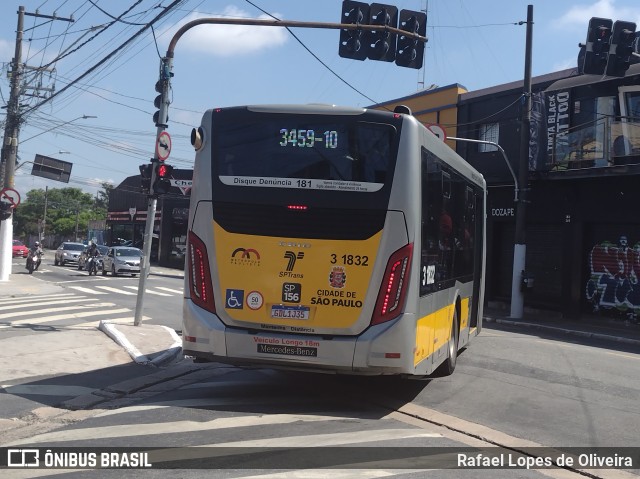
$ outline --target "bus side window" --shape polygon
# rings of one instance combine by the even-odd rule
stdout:
[[[441,166],[427,150],[422,149],[421,181],[422,197],[422,228],[420,282],[420,294],[424,295],[437,290],[437,282],[442,273],[440,266],[440,227],[443,202],[442,185],[442,175]]]

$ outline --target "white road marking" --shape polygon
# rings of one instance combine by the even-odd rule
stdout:
[[[49,316],[42,318],[19,320],[10,322],[10,325],[29,324],[34,324],[39,325],[39,324],[68,319],[74,319],[97,316],[102,316],[122,313],[131,311],[130,309],[124,308],[122,309],[99,311],[90,311],[78,313],[65,314]]]
[[[157,292],[149,289],[147,289],[144,291],[148,294],[157,295],[161,296],[170,297],[171,295],[169,294]],[[124,288],[135,290],[136,290],[137,292],[138,288],[137,286],[126,286],[125,284]]]
[[[11,310],[29,308],[33,311],[38,307],[42,306],[46,306],[60,304],[64,304],[86,302],[92,301],[91,297],[84,299],[67,299],[56,301],[48,301],[40,303],[32,302],[27,302],[15,305],[2,306],[2,311]]]
[[[182,289],[180,290],[165,287],[157,286],[153,287],[156,289],[157,289],[173,293],[181,295],[184,293]]]
[[[54,308],[41,309],[37,310],[22,311],[18,311],[10,313],[6,313],[0,314],[0,319],[5,319],[15,317],[35,315],[41,316],[40,315],[52,313],[57,312],[79,310],[87,310],[86,305],[75,305],[71,306],[66,306]],[[90,306],[93,308],[110,307],[116,305],[113,303],[97,303]]]
[[[316,447],[366,443],[380,441],[384,441],[413,438],[426,438],[443,437],[441,434],[424,432],[422,429],[379,429],[377,430],[357,431],[340,433],[320,434],[315,434],[298,436],[275,437],[263,439],[240,441],[234,441],[223,443],[217,443],[194,446],[197,447],[276,447]]]
[[[77,290],[81,292],[89,294],[98,295],[106,294],[108,293],[97,291],[94,289],[86,288],[78,286],[71,286],[72,289]]]
[[[93,329],[98,328],[101,320],[92,321],[86,322],[65,326],[64,325],[64,329],[69,330],[80,330]],[[134,323],[135,317],[127,316],[126,317],[116,318],[109,318],[108,320],[110,323],[127,325],[133,325]],[[143,316],[141,321],[146,321],[153,319],[151,317]]]
[[[136,295],[136,293],[133,293],[119,289],[107,286],[96,286],[96,288],[104,289],[104,290],[112,292],[119,294],[128,295]]]
[[[59,299],[65,297],[78,297],[72,293],[55,293],[57,294],[41,295],[29,295],[18,297],[10,297],[0,298],[0,304],[15,303],[19,303],[33,301],[43,301],[51,299]]]
[[[183,434],[191,432],[215,430],[242,427],[288,424],[299,422],[343,421],[345,416],[319,415],[271,414],[269,415],[228,417],[224,418],[217,418],[206,422],[194,421],[179,421],[142,424],[129,424],[55,431],[34,436],[12,444],[13,445],[28,443],[59,441],[75,441],[99,438],[112,438],[150,435],[171,434],[176,433]],[[406,432],[416,432],[407,428]],[[432,435],[428,437],[440,437],[440,435]],[[99,417],[104,417],[103,413]]]

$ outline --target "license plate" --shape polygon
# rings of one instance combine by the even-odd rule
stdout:
[[[271,317],[274,318],[301,319],[309,319],[310,308],[306,307],[298,307],[278,305],[274,305],[271,309]]]

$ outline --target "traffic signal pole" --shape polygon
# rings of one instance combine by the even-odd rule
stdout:
[[[144,304],[144,295],[146,287],[146,282],[150,269],[150,256],[153,238],[153,232],[157,207],[157,196],[153,190],[157,174],[155,166],[159,161],[157,146],[154,150],[154,156],[152,160],[153,168],[151,168],[150,192],[148,199],[148,204],[144,238],[137,298],[134,316],[134,326],[139,326],[142,321],[142,316]],[[159,84],[161,89],[160,94],[161,101],[159,108],[157,123],[156,145],[167,127],[170,84],[170,80],[172,67],[172,57],[166,57],[161,59]]]
[[[165,57],[161,59],[159,81],[161,97],[156,124],[157,128],[156,141],[157,145],[161,135],[167,128],[170,85],[172,75],[174,52],[178,41],[187,31],[198,25],[211,24],[262,26],[327,29],[360,30],[372,32],[383,31],[397,34],[421,42],[426,42],[427,38],[419,34],[387,25],[345,24],[318,22],[307,22],[295,21],[219,18],[200,18],[187,23],[176,32],[171,40]],[[144,304],[144,295],[149,267],[153,230],[157,205],[157,192],[153,191],[157,176],[155,166],[152,170],[151,182],[144,236],[143,252],[134,320],[134,326],[139,326],[142,321],[142,315]],[[152,162],[154,166],[159,160],[156,146]]]

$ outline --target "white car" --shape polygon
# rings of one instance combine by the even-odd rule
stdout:
[[[125,273],[134,276],[140,273],[140,264],[142,256],[142,252],[140,249],[128,246],[117,246],[110,248],[106,256],[103,257],[102,272],[103,276],[110,272],[114,276]]]
[[[59,265],[64,266],[65,264],[70,262],[77,263],[80,255],[84,249],[85,245],[81,243],[73,242],[63,242],[56,250],[54,259],[54,263],[57,267]]]

